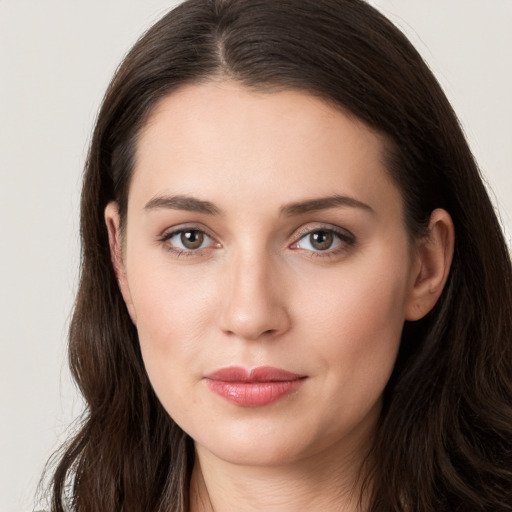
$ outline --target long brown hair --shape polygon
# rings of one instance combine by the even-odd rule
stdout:
[[[85,172],[81,206],[82,259],[80,285],[70,328],[69,357],[72,373],[85,399],[86,409],[78,432],[61,453],[52,480],[52,511],[187,511],[189,479],[194,457],[192,440],[170,419],[154,394],[143,366],[136,332],[121,297],[111,263],[103,210],[109,201],[117,200],[123,221],[139,132],[158,101],[182,85],[223,77],[259,90],[296,89],[314,94],[354,115],[388,139],[387,169],[403,193],[408,230],[413,238],[424,234],[432,210],[444,207],[452,216],[456,234],[454,259],[448,283],[434,310],[421,321],[405,324],[399,356],[385,394],[380,423],[371,458],[376,463],[366,469],[372,512],[512,511],[512,268],[500,226],[454,112],[431,72],[404,35],[376,10],[359,0],[187,0],[154,25],[135,45],[118,70],[106,94],[94,132]]]

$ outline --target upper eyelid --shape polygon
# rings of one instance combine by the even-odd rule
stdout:
[[[162,231],[158,238],[163,239],[168,239],[177,234],[188,230],[191,231],[198,231],[203,233],[207,236],[213,240],[216,240],[215,234],[214,236],[209,229],[204,226],[199,224],[191,223],[192,224],[176,225],[178,226],[169,227]]]
[[[293,232],[292,237],[297,240],[311,233],[318,231],[330,231],[340,236],[355,239],[355,235],[349,230],[332,224],[326,223],[318,223],[312,227],[310,223],[298,229]]]

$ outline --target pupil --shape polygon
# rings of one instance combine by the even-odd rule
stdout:
[[[204,239],[204,234],[199,231],[193,230],[195,231],[186,231],[181,234],[181,241],[186,248],[191,249],[195,249],[199,248],[202,244]]]
[[[330,248],[332,244],[333,240],[333,234],[327,231],[318,231],[310,235],[310,240],[311,244],[315,249],[322,250],[326,250]]]

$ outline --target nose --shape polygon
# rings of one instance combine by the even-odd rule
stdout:
[[[286,292],[281,274],[278,268],[266,254],[258,256],[240,256],[235,258],[226,265],[226,272],[223,289],[223,306],[220,317],[220,327],[224,332],[246,340],[256,340],[265,336],[275,337],[287,331],[290,326],[290,318],[287,306]]]

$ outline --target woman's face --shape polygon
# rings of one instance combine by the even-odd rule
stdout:
[[[404,226],[401,194],[383,167],[383,139],[359,122],[303,92],[256,93],[230,82],[186,86],[162,100],[141,134],[129,196],[126,229],[118,275],[127,306],[138,331],[144,363],[155,392],[172,418],[195,440],[200,453],[236,463],[263,465],[292,462],[323,453],[346,454],[364,447],[374,431],[383,392],[394,365],[404,321],[413,307],[411,297],[419,266]],[[112,204],[105,213],[114,241],[119,218]]]

